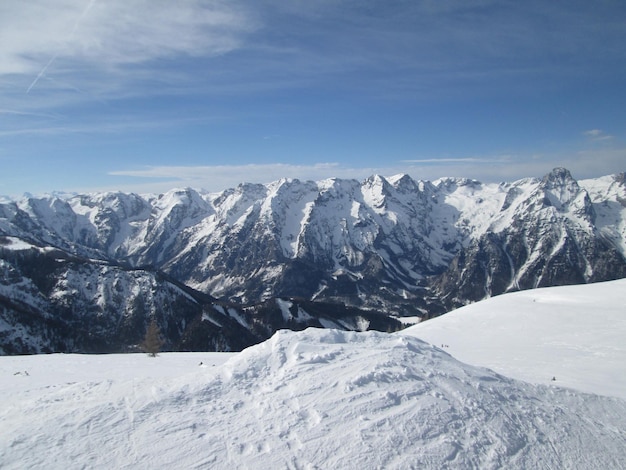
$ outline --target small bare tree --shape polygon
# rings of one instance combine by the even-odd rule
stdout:
[[[155,320],[152,320],[147,329],[144,339],[140,345],[141,349],[145,352],[152,357],[156,357],[158,353],[159,353],[164,342],[161,337],[160,330]]]

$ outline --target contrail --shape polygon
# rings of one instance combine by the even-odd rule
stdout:
[[[39,80],[45,73],[51,64],[55,61],[59,54],[57,52],[43,68],[27,89],[26,94],[29,94],[30,90],[34,87]]]
[[[69,37],[70,38],[73,36],[83,18],[84,18],[95,2],[97,0],[90,0],[89,2],[83,10],[81,14],[75,23],[72,31]]]
[[[77,19],[74,25],[70,34],[67,39],[68,43],[72,39],[80,23],[87,13],[92,7],[96,0],[90,0]],[[57,58],[60,53],[56,53],[42,69],[27,89],[25,94],[29,94],[31,90],[37,83],[51,65]]]

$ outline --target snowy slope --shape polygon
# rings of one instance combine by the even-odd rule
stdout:
[[[21,399],[27,396],[40,396],[49,391],[80,382],[87,383],[97,383],[106,378],[111,381],[122,382],[140,380],[166,381],[181,375],[200,366],[205,368],[219,366],[238,353],[197,352],[180,354],[170,353],[159,354],[158,361],[147,361],[145,354],[101,354],[95,355],[67,354],[46,354],[3,357],[0,363],[0,373],[3,379],[0,383],[0,395],[4,400]]]
[[[430,469],[453,468],[586,468],[609,469],[626,467],[626,400],[583,393],[551,385],[533,385],[505,377],[489,370],[461,363],[441,349],[406,334],[363,333],[310,329],[302,332],[279,331],[269,340],[232,356],[226,363],[213,353],[164,354],[155,359],[142,355],[81,356],[67,355],[0,357],[0,400],[0,467],[5,468],[251,468],[411,468]],[[573,302],[568,293],[556,289],[552,300],[563,298],[573,312],[587,312],[588,304]],[[512,342],[508,354],[534,357],[527,345]],[[622,332],[606,350],[620,347],[624,324],[614,326]],[[576,357],[576,342],[564,350]],[[623,362],[616,365],[614,375],[623,374]],[[587,330],[579,329],[579,340],[584,341]],[[502,321],[500,329],[514,328]],[[595,356],[597,363],[607,359]],[[617,302],[622,297],[608,296]]]
[[[490,368],[505,375],[538,384],[555,384],[594,393],[626,398],[626,280],[621,280],[578,286],[568,286],[538,289],[502,295],[460,308],[443,316],[416,325],[404,330],[402,334],[412,335],[441,347],[461,361]]]

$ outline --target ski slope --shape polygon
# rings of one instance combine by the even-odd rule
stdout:
[[[463,307],[438,318],[415,325],[403,331],[440,347],[461,361],[490,368],[504,375],[537,384],[553,384],[598,394],[614,396],[626,399],[626,279],[601,283],[536,289],[503,295]]]
[[[400,334],[309,329],[302,332],[279,331],[269,340],[237,354],[174,353],[152,358],[142,355],[64,355],[0,357],[0,467],[4,469],[143,468],[305,468],[404,468],[436,469],[447,468],[626,468],[626,402],[619,384],[624,371],[622,339],[625,332],[622,320],[624,281],[571,288],[557,288],[503,296],[471,307],[413,327]],[[539,384],[528,383],[455,359],[448,352],[461,356],[473,350],[484,351],[475,355],[476,364],[488,362]],[[569,374],[556,366],[577,361],[590,372],[600,369],[602,373]],[[524,321],[511,313],[518,306],[521,312],[539,311]],[[440,333],[434,346],[415,337]],[[604,395],[583,393],[580,389],[601,391]],[[541,354],[553,352],[555,357],[541,359]],[[592,309],[598,322],[588,321]],[[600,341],[602,348],[588,349]]]

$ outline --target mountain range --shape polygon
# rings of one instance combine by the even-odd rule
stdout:
[[[463,178],[443,178],[429,183],[403,175],[386,178],[376,175],[362,181],[331,178],[319,182],[284,179],[268,184],[246,184],[215,194],[186,188],[159,195],[104,193],[21,198],[0,203],[0,348],[4,354],[51,351],[109,352],[127,350],[140,341],[149,318],[157,319],[169,350],[237,350],[263,340],[279,328],[302,329],[308,326],[396,331],[407,317],[430,318],[465,304],[507,292],[549,286],[595,282],[626,277],[626,174],[576,181],[567,169],[557,168],[543,177],[489,185]]]

